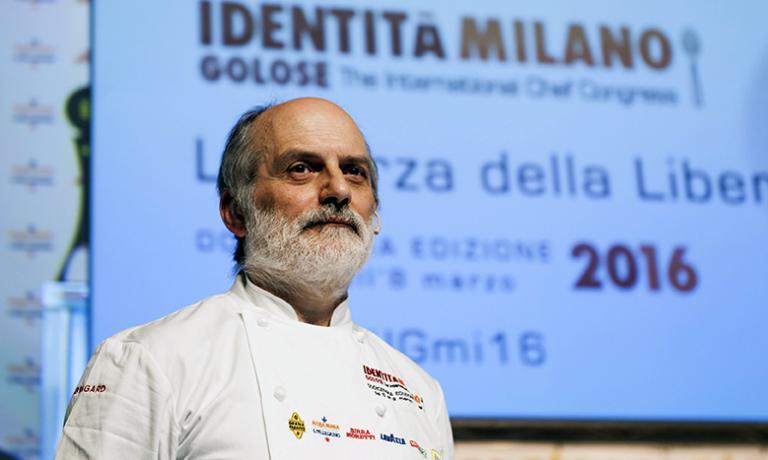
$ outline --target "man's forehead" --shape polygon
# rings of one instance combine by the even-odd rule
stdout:
[[[252,127],[252,135],[258,136],[261,144],[265,146],[268,152],[274,155],[279,155],[288,151],[305,150],[319,153],[334,152],[346,155],[366,155],[365,142],[361,133],[352,119],[343,109],[327,100],[306,98],[286,102],[271,108],[264,113]]]

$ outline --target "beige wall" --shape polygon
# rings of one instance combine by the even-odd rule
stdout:
[[[679,445],[657,444],[554,444],[511,442],[456,442],[456,460],[768,460],[768,446],[750,445]]]

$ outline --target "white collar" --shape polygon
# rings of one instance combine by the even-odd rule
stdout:
[[[247,303],[260,310],[265,310],[272,317],[283,322],[296,323],[313,327],[323,327],[300,322],[296,312],[290,304],[281,298],[263,289],[256,285],[242,272],[236,278],[231,290],[247,301]],[[345,298],[334,310],[330,322],[330,327],[337,327],[351,324],[351,313],[348,306],[348,302]]]

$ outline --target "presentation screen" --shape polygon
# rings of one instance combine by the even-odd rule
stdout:
[[[304,96],[328,97],[349,111],[364,133],[380,169],[381,229],[370,261],[354,281],[349,296],[353,319],[404,352],[441,382],[452,417],[513,419],[768,422],[768,365],[764,356],[768,346],[768,32],[768,3],[738,0],[724,5],[654,0],[630,4],[610,1],[466,2],[419,1],[247,2],[139,0],[98,4],[94,10],[93,281],[93,346],[118,331],[156,318],[231,286],[234,240],[219,219],[215,179],[227,133],[242,112],[258,105]]]

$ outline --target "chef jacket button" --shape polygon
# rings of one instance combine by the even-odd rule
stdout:
[[[273,392],[273,395],[277,400],[281,402],[285,399],[286,395],[286,391],[284,387],[280,386],[276,386]]]
[[[380,417],[384,417],[385,413],[386,414],[387,407],[383,405],[377,405],[375,408],[376,414]]]
[[[259,317],[257,320],[257,325],[261,327],[265,327],[269,324],[266,318],[262,317]]]
[[[362,344],[365,340],[365,333],[363,330],[357,329],[359,330],[355,330],[353,334],[356,341]]]

